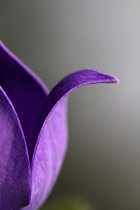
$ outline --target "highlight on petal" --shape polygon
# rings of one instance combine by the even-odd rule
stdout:
[[[28,205],[30,201],[31,189],[31,181],[30,166],[26,144],[22,129],[17,115],[12,104],[6,94],[0,86],[0,209],[3,210],[18,210],[23,207]]]
[[[100,73],[95,71],[89,70],[84,70],[72,74],[68,76],[59,82],[50,93],[47,98],[39,123],[38,128],[42,130],[40,130],[38,138],[33,157],[32,166],[32,188],[31,203],[30,207],[24,209],[33,210],[36,206],[36,208],[40,207],[45,200],[49,195],[54,185],[62,165],[66,151],[67,147],[67,97],[63,97],[72,91],[77,88],[84,85],[99,83],[117,83],[118,81],[117,79]]]
[[[27,144],[29,153],[30,161],[32,158],[34,147],[36,143],[36,139],[34,138],[35,132],[40,114],[45,101],[49,91],[48,90],[43,82],[26,66],[14,55],[6,48],[2,42],[0,42],[0,84],[8,96],[12,103],[17,113],[21,123],[21,125],[23,129]]]

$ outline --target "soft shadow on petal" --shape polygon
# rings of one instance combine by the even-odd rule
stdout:
[[[40,120],[40,125],[37,127],[41,127],[41,130],[39,134],[37,144],[35,148],[32,165],[32,190],[31,203],[30,207],[24,209],[32,210],[37,209],[45,200],[49,195],[54,185],[62,165],[64,158],[67,146],[67,97],[64,97],[73,90],[81,86],[90,84],[101,83],[115,83],[119,81],[115,78],[111,77],[92,70],[84,70],[72,74],[68,76],[59,82],[50,93],[48,97],[43,111]],[[42,127],[41,126],[44,120],[44,123]]]
[[[21,123],[24,133],[29,153],[30,159],[32,159],[33,150],[36,143],[35,134],[35,132],[40,114],[45,101],[48,94],[48,90],[42,81],[26,66],[15,56],[4,46],[2,42],[0,42],[0,84],[10,99],[17,113]]]
[[[31,173],[29,160],[28,153],[24,136],[18,117],[16,113],[12,104],[6,94],[0,86],[0,210],[18,210],[25,206],[26,206],[30,203],[31,189]]]

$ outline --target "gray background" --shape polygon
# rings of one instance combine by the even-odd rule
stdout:
[[[69,106],[69,148],[62,172],[54,189],[52,196],[71,194],[79,195],[85,198],[95,205],[101,210],[140,210],[140,131],[140,112],[139,108],[140,104],[140,10],[140,0],[39,0],[23,0],[0,0],[0,39],[21,59],[43,79],[50,89],[63,77],[76,70],[87,68],[95,69],[119,78],[120,83],[116,85],[93,85],[86,87],[80,88],[70,95]]]

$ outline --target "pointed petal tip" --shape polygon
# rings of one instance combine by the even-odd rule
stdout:
[[[109,76],[109,78],[105,78],[107,79],[102,82],[105,83],[114,83],[112,84],[117,83],[115,84],[119,83],[119,80],[117,78]]]
[[[116,78],[114,78],[113,81],[113,83],[119,83],[119,80]]]
[[[76,72],[72,73],[72,75],[75,75],[80,74],[87,79],[88,78],[90,80],[94,80],[93,84],[94,83],[119,83],[119,80],[117,78],[103,73],[92,69],[82,69],[84,70],[80,70]],[[90,83],[92,83],[91,81]]]

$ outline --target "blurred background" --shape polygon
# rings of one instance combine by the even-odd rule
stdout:
[[[50,89],[63,77],[75,71],[87,68],[93,69],[116,77],[120,80],[120,84],[103,84],[87,86],[77,90],[70,95],[69,106],[69,146],[67,155],[59,178],[51,195],[50,200],[55,199],[60,196],[77,196],[84,199],[99,210],[140,210],[140,134],[139,130],[140,120],[140,19],[140,0],[118,0],[114,1],[110,0],[40,0],[23,0],[0,0],[0,38],[5,44],[12,51],[35,72],[40,76]]]

